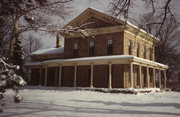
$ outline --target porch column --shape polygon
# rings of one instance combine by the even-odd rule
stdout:
[[[134,86],[133,79],[133,65],[134,64],[130,63],[130,74],[131,84],[131,88],[135,87]]]
[[[77,74],[77,65],[75,63],[74,68],[74,87],[76,87]]]
[[[166,82],[167,78],[166,74],[166,70],[164,70],[164,88],[166,88]]]
[[[109,63],[109,79],[108,88],[112,88],[112,65],[113,64]]]
[[[91,72],[90,83],[90,87],[93,88],[93,73],[94,69],[93,71],[94,67],[93,63],[91,63]]]
[[[140,84],[140,88],[142,88],[142,71],[141,67],[143,66],[139,65],[139,78]]]
[[[42,84],[41,85],[42,79],[42,67],[40,67],[40,71],[39,72],[40,76],[39,83],[40,87]]]
[[[159,88],[161,88],[161,70],[159,68]]]
[[[147,66],[146,70],[147,74],[146,72],[147,84],[147,88],[149,88],[149,81],[150,83],[149,76],[149,67]]]
[[[59,69],[59,84],[58,82],[59,87],[61,87],[61,83],[62,77],[61,79],[62,70],[62,66],[60,64]]]
[[[45,67],[45,84],[43,85],[47,86],[47,67]]]
[[[153,87],[156,88],[156,77],[155,72],[155,68],[153,68]]]

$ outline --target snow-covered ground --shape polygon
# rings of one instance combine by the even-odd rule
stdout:
[[[13,104],[13,92],[8,89],[6,96],[3,100],[6,104],[3,108],[5,112],[0,113],[0,117],[180,117],[180,93],[176,92],[160,92],[145,94],[141,94],[133,95],[135,94],[105,93],[92,91],[82,90],[78,90],[71,88],[43,88],[39,89],[35,88],[28,88],[21,90],[20,94],[25,98],[21,103],[17,104]]]

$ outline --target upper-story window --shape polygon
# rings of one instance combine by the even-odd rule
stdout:
[[[141,56],[140,55],[140,44],[138,42],[136,46],[137,52],[137,57]]]
[[[149,54],[150,60],[153,60],[153,49],[151,48],[149,48],[149,52],[150,56]]]
[[[131,55],[132,55],[132,41],[130,40],[128,40],[128,54]]]
[[[144,51],[143,56],[144,54],[144,59],[146,59],[146,46],[144,46]]]
[[[107,54],[113,54],[113,41],[112,40],[108,40],[107,45]]]
[[[73,56],[78,56],[78,43],[74,43],[73,48]]]
[[[94,56],[94,41],[90,41],[89,44],[89,56]]]

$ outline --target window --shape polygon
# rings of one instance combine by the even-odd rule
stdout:
[[[73,56],[78,56],[78,43],[74,43],[73,48]]]
[[[144,46],[144,53],[143,56],[144,54],[144,59],[146,59],[146,46]]]
[[[138,42],[136,46],[137,50],[137,57],[141,56],[140,55],[140,44]]]
[[[153,49],[151,48],[149,48],[150,54],[150,60],[153,60]]]
[[[113,54],[113,41],[112,40],[108,40],[107,47],[107,54]]]
[[[132,55],[132,41],[130,39],[128,42],[128,51],[129,55]]]
[[[89,56],[94,56],[94,41],[90,41],[89,44]]]

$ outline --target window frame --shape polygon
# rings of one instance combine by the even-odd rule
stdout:
[[[136,56],[139,57],[140,57],[140,45],[141,44],[137,43],[136,48],[136,53],[137,51]]]
[[[128,40],[128,54],[131,55],[132,55],[132,40]]]
[[[88,46],[88,55],[90,56],[94,56],[95,46],[95,42],[93,41],[89,41]],[[91,45],[91,42],[93,42],[93,45]]]
[[[73,57],[77,57],[79,55],[78,52],[79,48],[79,44],[80,43],[77,42],[73,43],[73,48],[72,52],[73,50],[72,54],[73,52]],[[76,45],[75,44],[77,44],[77,48]]]
[[[113,53],[113,40],[112,39],[108,39],[107,42],[107,49],[106,50],[108,55],[112,55]]]
[[[144,49],[143,58],[146,59],[147,57],[147,48],[144,44]]]
[[[149,50],[149,59],[153,61],[153,48],[150,47]]]

